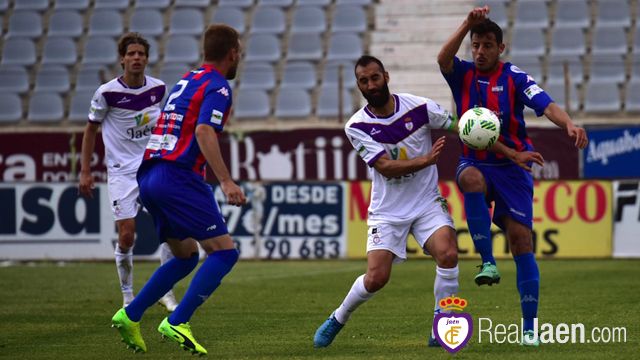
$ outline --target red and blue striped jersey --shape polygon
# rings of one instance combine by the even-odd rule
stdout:
[[[534,110],[537,116],[541,116],[548,105],[553,101],[546,92],[538,86],[533,78],[513,64],[500,62],[497,70],[491,73],[483,73],[477,70],[474,63],[462,60],[455,56],[453,71],[448,74],[443,74],[452,92],[456,105],[458,119],[469,109],[479,105],[492,110],[501,121],[501,132],[499,140],[507,146],[518,151],[533,151],[533,146],[531,140],[527,135],[523,113],[525,105]],[[485,151],[474,150],[461,143],[463,147],[462,157],[484,162],[499,163],[509,161],[501,154]]]
[[[204,64],[198,69],[187,72],[177,83],[173,88],[167,99],[147,145],[143,161],[158,159],[174,162],[179,165],[193,170],[197,173],[203,175],[206,160],[200,150],[195,134],[197,124],[205,124],[213,127],[217,133],[221,132],[228,118],[232,103],[232,92],[229,84],[223,75],[211,65]]]

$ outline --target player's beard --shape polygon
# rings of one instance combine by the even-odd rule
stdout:
[[[236,65],[229,69],[226,75],[226,79],[229,80],[235,79],[237,72],[237,70],[238,66]]]
[[[383,107],[389,100],[390,96],[390,92],[387,83],[385,82],[383,87],[374,93],[368,92],[362,92],[363,97],[367,100],[368,103],[371,107],[376,108]]]

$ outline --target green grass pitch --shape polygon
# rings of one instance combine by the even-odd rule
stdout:
[[[210,359],[443,359],[452,357],[442,349],[425,347],[432,319],[434,262],[429,260],[411,260],[394,268],[390,284],[357,311],[329,348],[314,349],[312,343],[314,331],[341,301],[355,278],[365,270],[366,261],[293,261],[289,262],[241,261],[210,299],[196,313],[191,323],[196,338],[208,349]],[[192,357],[172,342],[163,342],[155,329],[166,313],[158,305],[149,309],[142,321],[142,330],[149,350],[146,355],[134,354],[121,344],[116,331],[109,327],[111,317],[121,303],[115,267],[112,263],[35,263],[0,267],[0,358],[15,359],[123,359],[128,358],[175,359]],[[587,327],[626,327],[628,342],[613,344],[547,344],[537,348],[524,348],[518,345],[479,343],[475,333],[468,345],[454,356],[459,359],[544,359],[629,358],[637,356],[640,345],[640,260],[548,260],[539,262],[541,277],[540,321],[554,323],[583,323]],[[490,317],[494,323],[519,323],[520,310],[515,283],[515,268],[512,261],[502,260],[498,264],[503,275],[501,285],[478,288],[473,282],[477,261],[461,261],[460,296],[470,301],[466,311],[474,317],[476,327],[478,317]],[[140,288],[158,264],[138,261],[135,268],[136,290]],[[189,278],[177,285],[177,295],[183,295]]]

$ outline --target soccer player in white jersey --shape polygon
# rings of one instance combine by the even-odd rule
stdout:
[[[161,80],[145,75],[144,71],[148,61],[149,43],[139,33],[129,33],[122,36],[118,44],[120,63],[124,71],[122,75],[100,86],[93,96],[86,126],[84,131],[81,154],[81,166],[79,188],[80,195],[93,198],[94,179],[91,173],[91,161],[98,129],[102,125],[102,133],[107,163],[109,196],[113,214],[118,230],[118,244],[115,250],[115,260],[125,307],[133,300],[133,248],[135,240],[135,218],[139,208],[137,201],[139,192],[136,176],[147,143],[160,111],[161,103],[165,95],[165,85]],[[177,305],[173,292],[169,291],[159,302],[172,312]],[[162,263],[169,261],[173,256],[167,244],[160,245]]]
[[[353,115],[345,127],[346,135],[362,159],[369,165],[372,176],[371,202],[368,211],[367,272],[356,279],[342,303],[317,330],[314,337],[314,347],[325,347],[329,345],[357,307],[368,300],[388,282],[393,262],[406,261],[406,243],[408,234],[412,233],[424,252],[431,255],[436,261],[436,276],[434,285],[435,305],[434,314],[441,312],[439,301],[458,292],[457,242],[453,222],[448,212],[446,201],[439,193],[436,163],[445,143],[444,137],[439,138],[432,144],[430,128],[454,129],[455,125],[450,114],[430,99],[407,94],[390,94],[388,87],[389,76],[380,60],[365,54],[355,64],[355,73],[358,87],[368,104]],[[428,342],[430,346],[438,346],[432,333]]]

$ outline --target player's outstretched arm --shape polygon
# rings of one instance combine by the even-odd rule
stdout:
[[[222,157],[217,136],[213,128],[208,125],[199,124],[196,128],[195,133],[197,141],[201,151],[215,175],[220,183],[221,188],[225,195],[229,204],[233,205],[240,206],[247,202],[242,190],[232,179]]]
[[[90,167],[91,160],[95,147],[95,141],[99,125],[95,123],[87,122],[83,135],[81,151],[81,166],[79,180],[79,194],[85,197],[93,198],[94,179],[91,173],[91,165]]]
[[[484,7],[478,7],[473,9],[455,32],[445,43],[441,49],[437,57],[437,61],[442,72],[447,74],[453,71],[453,61],[466,35],[474,25],[484,21],[490,10],[486,4]]]
[[[585,130],[574,125],[574,124],[569,115],[560,107],[554,103],[550,103],[544,111],[544,115],[551,121],[558,126],[566,130],[569,137],[570,137],[574,140],[574,144],[577,148],[582,149],[586,147],[588,143],[588,139]]]
[[[430,153],[411,159],[401,159],[393,160],[386,154],[382,156],[374,163],[374,167],[379,173],[388,178],[393,178],[403,176],[417,171],[436,163],[441,153],[445,143],[445,138],[444,136],[437,139],[433,145]]]
[[[541,166],[544,164],[544,159],[540,153],[531,151],[527,151],[519,152],[513,149],[508,147],[501,142],[496,140],[496,143],[489,149],[490,151],[502,154],[509,159],[524,169],[530,172],[532,171],[531,167],[528,164],[532,162],[537,164]]]

